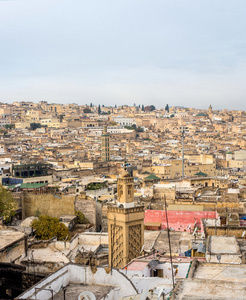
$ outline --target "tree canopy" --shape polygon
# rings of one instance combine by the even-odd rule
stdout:
[[[0,217],[2,217],[4,222],[7,223],[11,221],[11,219],[15,214],[16,207],[17,205],[14,200],[11,192],[6,190],[1,184],[0,186]]]
[[[78,211],[75,211],[75,213],[77,217],[77,223],[80,224],[89,224],[89,222],[82,212]]]
[[[35,219],[32,223],[32,227],[37,230],[36,231],[35,233],[37,238],[42,240],[46,240],[50,239],[55,236],[56,236],[58,240],[65,240],[68,235],[69,237],[69,229],[62,223],[60,223],[58,218],[52,217],[45,215],[41,215],[36,221]]]
[[[40,128],[43,126],[39,123],[34,123],[36,122],[30,124],[30,130],[37,130],[35,129]]]
[[[15,124],[7,124],[3,126],[7,129],[10,129],[15,128]]]
[[[138,126],[137,128],[136,124],[131,125],[133,126],[127,126],[127,125],[123,127],[130,130],[135,130],[137,132],[144,132],[144,129],[143,128]]]
[[[146,111],[152,111],[156,109],[154,105],[149,105],[151,106],[147,106],[143,109]]]
[[[82,111],[85,113],[92,113],[91,109],[90,108],[86,108]]]

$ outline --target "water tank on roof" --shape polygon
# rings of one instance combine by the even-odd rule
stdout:
[[[96,298],[94,294],[92,292],[88,291],[83,291],[85,292],[80,293],[78,297],[78,300],[83,300],[81,299],[86,300],[96,300]]]

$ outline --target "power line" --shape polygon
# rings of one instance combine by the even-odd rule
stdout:
[[[173,269],[172,256],[171,245],[170,238],[170,234],[168,221],[167,206],[166,201],[166,197],[164,194],[165,208],[166,216],[167,228],[168,238],[169,244],[170,256],[171,268],[172,274],[173,290],[174,288],[174,278]]]

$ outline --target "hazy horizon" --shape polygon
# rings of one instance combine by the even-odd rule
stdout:
[[[21,0],[15,1],[1,0],[0,5],[0,39],[1,43],[0,58],[0,101],[6,103],[21,101],[37,102],[42,100],[55,103],[101,104],[108,105],[149,105],[154,104],[158,109],[166,105],[190,107],[205,109],[211,104],[214,109],[223,109],[246,110],[246,88],[243,80],[246,75],[246,36],[245,32],[246,22],[244,14],[246,10],[246,2],[241,0],[206,0],[178,0],[169,1],[165,0],[147,1],[126,0],[119,2],[104,0],[99,1],[67,0]]]

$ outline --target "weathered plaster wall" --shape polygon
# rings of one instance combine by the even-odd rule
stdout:
[[[187,227],[191,226],[191,229],[193,229],[195,221],[196,221],[196,226],[201,227],[201,219],[208,218],[216,218],[218,217],[216,212],[212,211],[169,211],[167,212],[168,218],[169,228],[172,228],[177,231],[187,231],[190,229]],[[166,212],[163,210],[145,210],[145,217],[144,222],[160,222],[161,224],[161,229],[166,229],[167,225],[166,218]]]
[[[216,229],[215,226],[208,226],[210,227],[205,227],[205,232],[206,236],[219,235],[227,235],[231,236],[233,235],[237,237],[238,238],[242,238],[242,234],[246,231],[246,227],[234,226],[236,227],[228,226],[216,226]]]
[[[76,211],[80,211],[84,214],[88,221],[92,224],[96,224],[96,211],[95,200],[89,197],[88,197],[84,194],[77,196],[75,202],[75,209]]]
[[[25,242],[24,238],[20,240],[15,242],[16,243],[11,244],[7,247],[6,248],[1,250],[0,253],[0,262],[6,262],[4,263],[11,262],[12,262],[25,253]]]
[[[73,215],[74,213],[74,208],[75,196],[73,195],[65,195],[57,196],[50,194],[42,194],[38,195],[29,193],[25,193],[23,197],[23,218],[24,218],[35,215],[37,211],[37,210],[42,214],[48,215],[54,217],[59,217],[64,214],[68,215],[69,214]]]

